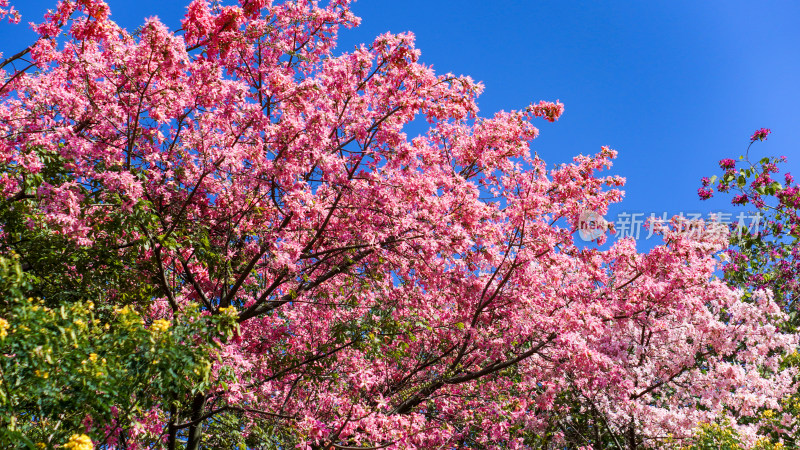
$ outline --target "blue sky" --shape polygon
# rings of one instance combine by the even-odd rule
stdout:
[[[612,172],[627,177],[626,200],[608,215],[613,220],[619,212],[667,213],[722,211],[739,212],[722,201],[700,202],[696,194],[700,177],[718,173],[717,160],[743,154],[752,131],[763,126],[774,130],[768,141],[754,145],[754,156],[785,155],[791,161],[786,167],[800,176],[800,26],[800,2],[688,1],[655,2],[625,1],[604,2],[484,1],[361,0],[352,7],[363,20],[360,28],[342,32],[339,48],[346,50],[383,32],[414,31],[424,64],[432,64],[437,72],[469,75],[485,84],[486,90],[479,103],[484,116],[501,109],[519,109],[534,101],[560,99],[567,107],[558,123],[539,122],[541,134],[533,146],[548,163],[568,162],[573,155],[593,153],[606,144],[621,153]],[[177,26],[185,6],[183,1],[109,0],[113,19],[132,30],[146,17],[156,15],[172,28]],[[26,26],[0,25],[0,50],[11,55],[32,41]],[[38,20],[55,1],[27,0],[15,2],[25,21]]]

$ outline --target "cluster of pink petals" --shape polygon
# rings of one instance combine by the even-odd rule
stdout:
[[[14,6],[11,6],[9,0],[0,0],[0,19],[9,16],[8,21],[13,24],[17,24],[21,21],[21,16]]]
[[[751,142],[758,140],[762,141],[767,139],[767,137],[771,132],[771,130],[767,128],[761,128],[757,130],[756,130],[750,138]]]
[[[251,421],[272,421],[293,432],[305,448],[335,444],[397,448],[452,448],[467,438],[484,447],[523,448],[520,433],[542,433],[564,409],[559,399],[568,393],[598,408],[610,430],[622,433],[633,423],[643,436],[687,436],[699,422],[755,415],[793,389],[791,371],[779,368],[780,355],[797,343],[770,325],[784,316],[766,292],[751,303],[714,277],[716,253],[726,248],[727,236],[707,224],[678,222],[658,226],[665,243],[641,254],[630,239],[616,242],[609,250],[585,249],[572,240],[582,211],[602,213],[622,198],[623,177],[603,175],[617,154],[607,147],[551,169],[531,151],[537,117],[553,122],[564,112],[562,103],[541,102],[520,110],[479,117],[476,99],[483,87],[466,76],[439,75],[421,62],[411,34],[385,34],[349,52],[333,55],[338,28],[358,25],[346,1],[243,2],[243,6],[214,6],[203,0],[190,2],[179,35],[150,18],[135,37],[110,21],[107,5],[99,0],[64,1],[36,28],[42,37],[30,53],[39,70],[14,78],[0,95],[0,155],[13,163],[18,176],[0,179],[6,199],[18,194],[24,174],[39,173],[50,154],[60,157],[71,177],[69,182],[42,185],[35,194],[41,214],[35,226],[54,230],[86,246],[103,241],[113,220],[130,225],[124,241],[148,243],[136,252],[143,276],[164,294],[151,305],[156,318],[196,303],[208,314],[225,314],[219,306],[233,305],[241,329],[214,358],[212,395],[216,404],[240,408]],[[154,435],[167,428],[169,404],[142,417],[130,437]],[[409,136],[408,123],[424,116],[430,127],[424,134]],[[71,36],[60,47],[48,38],[64,28]]]

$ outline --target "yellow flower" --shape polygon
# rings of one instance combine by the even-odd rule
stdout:
[[[40,442],[36,444],[36,447],[39,449],[44,449],[46,448],[46,444],[42,442]]]
[[[0,339],[5,338],[8,334],[7,330],[10,328],[9,323],[4,319],[0,318]]]
[[[92,362],[96,362],[98,357],[99,356],[95,353],[91,353],[89,356],[89,358],[91,361]]]
[[[63,449],[76,450],[93,450],[93,444],[90,438],[84,434],[74,434],[67,443],[63,445]]]
[[[220,307],[219,312],[225,315],[233,317],[237,316],[238,312],[236,307],[232,305],[229,305],[231,306],[221,308]]]
[[[159,333],[164,332],[168,330],[170,326],[170,322],[164,319],[158,319],[153,322],[151,329],[154,333]]]

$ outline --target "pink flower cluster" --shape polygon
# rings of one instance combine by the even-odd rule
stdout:
[[[17,24],[21,21],[21,16],[14,6],[10,6],[9,0],[0,0],[0,19],[4,18],[5,16],[9,16],[8,21],[13,24]]]
[[[757,140],[761,141],[766,140],[768,135],[771,133],[771,130],[767,128],[761,128],[757,130],[756,130],[750,138],[751,142],[753,142]]]

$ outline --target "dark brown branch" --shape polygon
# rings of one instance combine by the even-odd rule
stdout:
[[[250,261],[236,280],[228,293],[220,302],[220,307],[227,306],[229,305],[242,285],[253,269],[258,260],[268,251],[269,246],[266,243],[262,244],[257,253]],[[278,232],[282,231],[290,222],[293,216],[293,213],[289,213],[284,219],[280,225],[277,231]]]
[[[354,340],[333,349],[327,352],[320,354],[314,356],[305,360],[295,364],[265,379],[264,382],[268,382],[279,378],[285,374],[291,371],[304,365],[309,364],[327,357],[344,349],[352,345],[358,341]]]
[[[195,426],[221,412],[230,411],[247,412],[283,419],[290,420],[294,420],[298,417],[272,413],[265,411],[252,408],[248,408],[235,406],[224,406],[213,410],[191,421],[178,425],[173,425],[172,428],[178,430],[190,427]]]
[[[269,290],[263,294],[255,303],[245,310],[240,313],[238,320],[239,323],[263,313],[271,311],[282,305],[291,301],[303,292],[308,291],[318,286],[328,280],[340,274],[345,273],[358,262],[374,252],[373,248],[357,254],[347,261],[335,267],[312,282],[308,284],[301,284],[296,291],[286,294],[277,300],[266,302],[266,300]]]
[[[194,288],[196,292],[200,298],[203,304],[207,309],[211,310],[211,305],[202,288],[196,280],[188,265],[188,261],[184,260],[179,254],[177,256],[182,266],[187,279]]]
[[[501,362],[496,362],[479,371],[473,372],[459,376],[449,378],[445,380],[445,384],[458,384],[470,381],[504,369],[526,359],[539,351],[555,339],[557,335],[554,332],[549,334],[547,338],[536,346],[514,358]]]
[[[0,69],[4,68],[7,65],[15,61],[16,60],[21,58],[30,52],[32,46],[30,46],[0,62]]]

